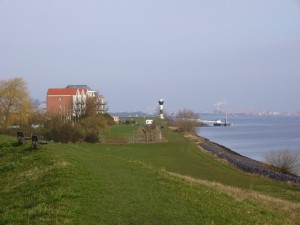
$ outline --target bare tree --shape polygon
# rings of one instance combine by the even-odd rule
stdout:
[[[86,105],[84,101],[80,95],[76,95],[75,100],[74,98],[73,111],[73,116],[75,117],[75,121],[78,122],[81,116],[85,113]]]
[[[177,114],[176,120],[177,126],[178,127],[180,131],[194,133],[196,134],[199,123],[199,114],[194,112],[193,111],[188,109],[186,109],[179,111]]]
[[[96,102],[95,97],[88,97],[86,100],[86,109],[84,115],[86,117],[90,116],[98,114],[97,113],[96,106]]]
[[[8,80],[0,80],[0,110],[1,116],[0,120],[3,120],[4,126],[6,127],[14,123],[19,123],[23,124],[28,122],[28,114],[32,111],[33,107],[32,101],[30,101],[29,93],[27,87],[26,82],[21,78],[16,78]]]
[[[98,114],[104,114],[108,111],[107,104],[104,100],[104,97],[95,93],[94,96],[91,96],[87,98],[86,103],[86,107],[85,116],[88,116]]]
[[[104,101],[104,97],[103,96],[98,94],[98,91],[95,95],[95,99],[94,101],[96,112],[96,114],[103,114],[107,113],[108,109],[107,102]]]
[[[268,152],[265,156],[265,161],[272,166],[276,168],[281,172],[285,173],[289,173],[296,174],[300,167],[300,151],[296,152],[295,152],[288,150],[283,150],[279,151],[274,151]]]

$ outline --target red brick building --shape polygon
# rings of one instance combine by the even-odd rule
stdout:
[[[85,112],[85,108],[87,99],[92,97],[97,99],[94,100],[99,103],[97,110],[98,113],[103,113],[106,111],[105,108],[104,97],[98,94],[98,92],[91,90],[88,86],[84,85],[70,85],[65,88],[49,88],[47,92],[47,113],[52,113],[59,114],[65,118],[71,118],[71,116],[79,116]]]

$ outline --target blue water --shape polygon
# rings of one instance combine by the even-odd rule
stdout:
[[[223,145],[240,154],[263,162],[265,154],[271,151],[279,151],[285,149],[293,151],[300,151],[300,116],[248,116],[244,115],[240,116],[235,115],[231,116],[227,116],[228,121],[232,124],[228,127],[202,127],[198,132],[199,135],[219,144]],[[200,116],[201,120],[213,120],[220,119],[225,122],[225,115],[215,114],[201,114]]]

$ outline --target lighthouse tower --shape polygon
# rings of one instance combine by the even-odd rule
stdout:
[[[163,108],[164,100],[162,99],[159,100],[160,110],[160,118],[163,119],[164,119],[163,110]]]

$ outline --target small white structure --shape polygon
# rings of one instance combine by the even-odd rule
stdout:
[[[146,125],[152,125],[153,124],[153,120],[149,119],[146,120]]]
[[[121,123],[120,122],[120,117],[118,116],[113,116],[114,122],[117,124]]]

